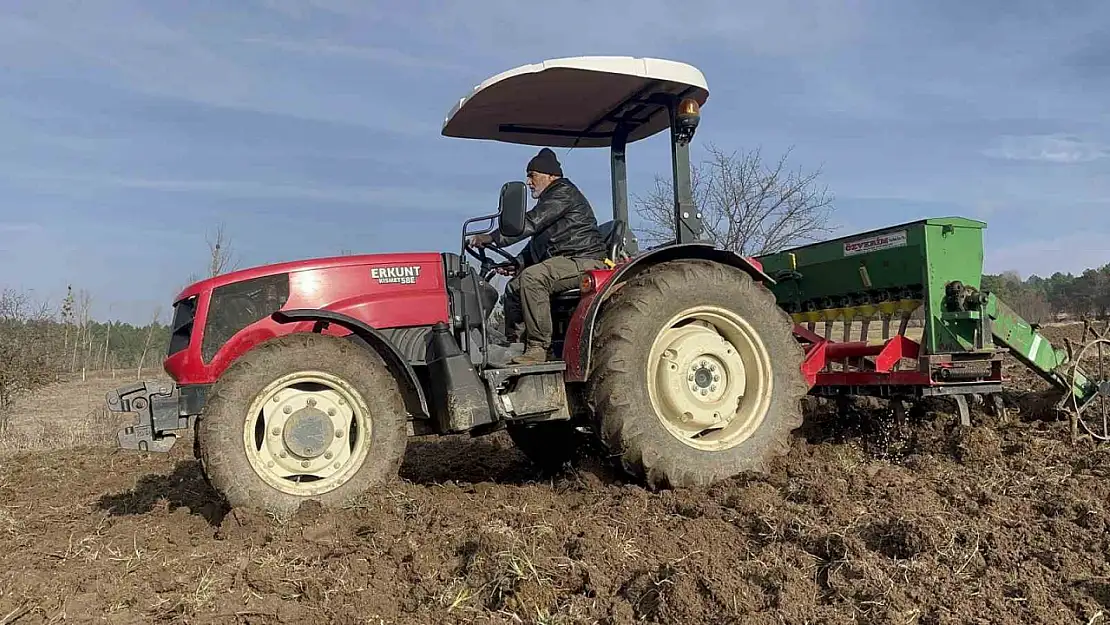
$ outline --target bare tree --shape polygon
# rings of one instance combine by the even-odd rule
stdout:
[[[216,227],[214,233],[206,234],[205,238],[208,248],[208,264],[203,276],[197,272],[191,272],[173,294],[188,286],[202,279],[209,278],[234,270],[238,268],[237,261],[233,260],[234,253],[231,238],[227,233],[225,224],[221,222]]]
[[[776,252],[792,245],[815,240],[834,230],[828,225],[833,201],[826,188],[818,188],[816,182],[821,170],[809,174],[786,169],[790,149],[775,164],[765,165],[759,149],[742,154],[728,153],[711,144],[706,146],[708,157],[690,170],[694,205],[701,213],[705,237],[721,248],[751,256]],[[636,212],[644,221],[643,233],[649,242],[656,244],[675,240],[673,187],[669,177],[656,176],[654,188],[645,196],[635,196]]]
[[[77,345],[84,348],[84,354],[81,360],[81,380],[85,381],[92,362],[93,350],[91,319],[92,296],[86,290],[81,290],[78,299],[81,321],[81,328],[84,338],[84,345]]]
[[[161,316],[161,307],[155,307],[151,320],[142,352],[138,364],[136,376],[136,380],[141,380],[142,376],[142,371],[148,351],[149,352],[152,336]]]
[[[8,411],[18,394],[35,389],[56,379],[59,368],[57,344],[51,341],[48,324],[51,320],[49,306],[44,303],[37,307],[27,295],[6,289],[0,292],[0,435],[7,429],[11,415]]]
[[[78,358],[83,341],[87,343],[91,340],[89,324],[89,318],[92,302],[91,296],[86,290],[82,289],[78,293],[76,301],[77,306],[75,319],[77,327],[75,339],[73,345],[73,354],[71,364],[71,372],[76,372],[77,368]],[[84,380],[87,358],[82,361],[82,379]]]
[[[74,308],[75,302],[72,287],[72,285],[67,285],[67,294],[62,303],[61,310],[61,320],[64,326],[64,338],[63,349],[67,354],[68,346],[69,332],[74,320]]]
[[[233,251],[230,238],[225,231],[225,225],[221,222],[217,227],[214,235],[206,238],[209,248],[209,270],[208,277],[214,277],[227,271],[236,269],[233,259]]]

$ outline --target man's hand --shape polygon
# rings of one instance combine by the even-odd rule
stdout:
[[[492,236],[485,234],[477,234],[470,237],[469,244],[471,247],[480,248],[484,247],[492,243]]]
[[[501,275],[508,276],[515,275],[516,271],[516,266],[501,266],[495,268],[495,272]]]

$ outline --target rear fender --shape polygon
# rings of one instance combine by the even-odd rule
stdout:
[[[421,419],[428,418],[430,413],[424,391],[413,369],[397,348],[379,331],[366,323],[334,311],[319,309],[294,309],[276,311],[270,316],[279,324],[313,322],[312,332],[320,333],[330,325],[339,326],[349,331],[357,339],[380,354],[393,375],[402,383],[407,411],[414,416]]]
[[[597,272],[597,276],[608,273],[608,279],[598,281],[598,286],[592,291],[583,295],[569,324],[563,350],[563,359],[566,364],[565,380],[569,382],[583,382],[588,378],[591,366],[592,344],[595,323],[601,306],[620,284],[652,266],[667,261],[690,259],[710,260],[738,268],[751,275],[753,279],[769,285],[775,284],[774,280],[764,272],[757,262],[730,251],[718,249],[707,243],[689,243],[664,246],[644,253],[610,272]]]

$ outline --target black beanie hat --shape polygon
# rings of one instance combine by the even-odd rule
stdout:
[[[550,149],[545,147],[541,149],[537,155],[530,160],[526,168],[528,172],[532,171],[551,175],[562,176],[563,172],[554,152]]]

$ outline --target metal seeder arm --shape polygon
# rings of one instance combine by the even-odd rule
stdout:
[[[1055,408],[1069,413],[1072,421],[1073,435],[1077,435],[1080,426],[1092,437],[1102,440],[1110,440],[1110,385],[1104,368],[1106,358],[1110,356],[1110,339],[1107,335],[1110,325],[1100,333],[1087,322],[1078,354],[1070,340],[1066,340],[1066,349],[1055,348],[1037,329],[991,293],[987,295],[986,313],[991,322],[991,332],[996,340],[1010,349],[1013,356],[1065,394]],[[1092,371],[1085,371],[1082,364],[1091,351],[1098,356]],[[1094,336],[1093,340],[1087,341],[1087,336]]]

